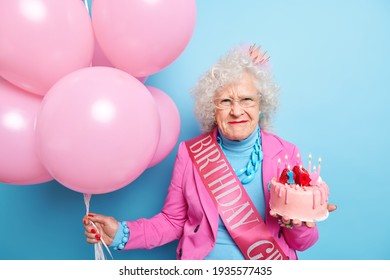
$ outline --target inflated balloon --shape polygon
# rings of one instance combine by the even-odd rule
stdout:
[[[191,39],[194,30],[196,18],[196,0],[152,0],[118,0],[114,1],[110,0],[94,0],[92,8],[92,22],[96,37],[102,50],[110,62],[117,68],[123,70],[136,77],[145,77],[155,73],[161,70],[173,62],[183,51]]]
[[[11,84],[0,77],[0,159],[0,182],[17,185],[26,185],[43,183],[53,180],[53,179],[39,160],[35,149],[34,130],[35,121],[39,111],[42,100],[42,97],[27,92]]]
[[[178,110],[173,100],[166,93],[159,89],[151,86],[146,86],[152,95],[157,105],[161,123],[161,129],[160,138],[156,152],[152,160],[149,164],[149,168],[161,162],[172,150],[175,146],[177,142],[179,136],[180,130],[180,115]]]
[[[94,44],[94,51],[92,61],[92,66],[102,66],[111,67],[115,68],[112,64],[107,58],[106,56],[101,49],[101,48],[95,37]]]
[[[0,0],[0,76],[29,92],[41,95],[46,94],[47,90],[59,79],[66,74],[90,65],[92,58],[94,46],[92,24],[86,8],[81,0],[56,1],[48,0]]]
[[[92,66],[103,66],[116,68],[112,64],[107,58],[101,49],[96,39],[95,38],[95,43],[94,52],[92,60]],[[136,77],[137,79],[143,83],[144,83],[147,81],[148,77]]]
[[[125,72],[115,68],[107,67],[88,67],[69,74],[58,81],[48,92],[42,101],[42,107],[37,119],[36,129],[37,151],[42,162],[53,177],[67,188],[86,194],[100,194],[114,191],[127,185],[141,175],[153,157],[159,140],[160,132],[160,120],[156,103],[145,86],[138,80]]]
[[[147,81],[148,77],[149,76],[145,77],[136,77],[140,82],[145,83]]]

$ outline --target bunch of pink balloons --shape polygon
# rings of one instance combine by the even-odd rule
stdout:
[[[18,185],[30,185],[56,180],[68,188],[85,194],[100,194],[114,191],[127,185],[141,175],[144,170],[161,162],[174,148],[180,132],[180,116],[175,104],[168,94],[157,88],[143,84],[147,78],[168,66],[182,53],[189,42],[195,27],[196,11],[195,0],[115,0],[92,0],[91,18],[84,1],[76,0],[59,1],[45,0],[1,0],[0,6],[0,182]]]

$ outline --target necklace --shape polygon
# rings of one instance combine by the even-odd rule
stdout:
[[[263,158],[263,155],[260,143],[260,131],[258,128],[258,136],[253,147],[253,149],[251,153],[250,158],[246,166],[236,171],[233,167],[233,169],[240,180],[242,184],[247,184],[252,181],[255,177],[255,175],[258,170],[260,166],[260,164]],[[219,135],[217,137],[217,141],[223,151],[222,141]]]

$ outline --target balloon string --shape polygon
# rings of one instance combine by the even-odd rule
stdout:
[[[94,244],[95,254],[95,259],[98,260],[106,260],[102,245],[105,247],[112,259],[114,259],[108,247],[104,241],[102,237],[100,240],[102,242],[96,243]],[[84,200],[86,208],[86,213],[88,216],[90,205],[91,194],[84,194]],[[99,230],[93,221],[89,221],[96,230],[98,234],[100,234]]]

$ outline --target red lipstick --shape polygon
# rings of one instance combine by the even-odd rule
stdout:
[[[241,121],[232,121],[228,123],[230,124],[240,124],[248,122],[245,120]]]

